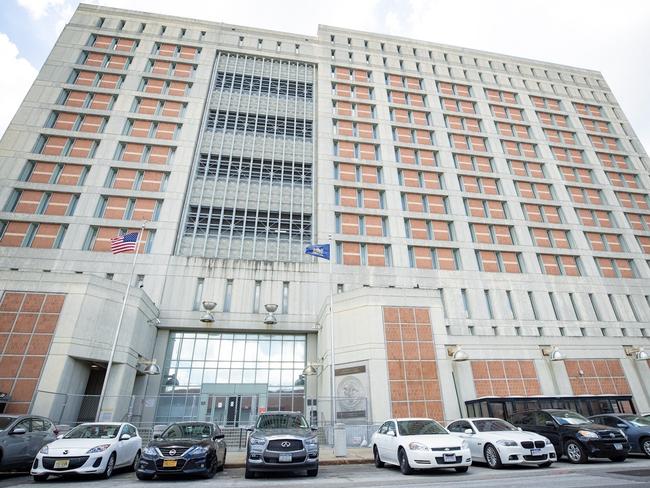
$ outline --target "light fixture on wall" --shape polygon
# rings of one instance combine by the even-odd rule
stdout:
[[[550,347],[542,347],[542,355],[546,357],[551,361],[561,361],[565,360],[565,355],[561,352],[557,346]]]
[[[453,361],[460,362],[469,360],[469,356],[467,352],[466,352],[459,346],[447,346],[447,354],[449,358]]]
[[[323,365],[322,363],[309,363],[305,368],[302,373],[302,374],[306,376],[310,376],[317,375],[320,367],[321,369]]]
[[[624,346],[625,354],[629,357],[637,361],[645,361],[650,359],[650,356],[643,346],[636,347],[632,346]]]
[[[267,314],[264,319],[264,324],[271,326],[276,324],[277,323],[277,319],[273,313],[277,311],[278,305],[276,304],[265,304],[264,306],[267,313]]]
[[[157,363],[156,359],[151,360],[147,360],[141,357],[140,357],[137,363],[136,368],[144,374],[147,375],[161,375],[161,370]]]
[[[211,311],[217,306],[216,302],[210,301],[203,301],[202,304],[206,312],[200,319],[200,321],[206,324],[210,324],[214,323],[215,319]]]

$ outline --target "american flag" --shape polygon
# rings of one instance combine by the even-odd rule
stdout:
[[[135,252],[138,240],[138,232],[132,232],[119,236],[115,237],[111,239],[111,250],[113,254],[118,254],[118,253],[134,251]]]

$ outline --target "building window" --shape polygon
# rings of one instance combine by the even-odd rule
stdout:
[[[549,292],[549,296],[553,311],[555,320],[561,320],[559,312],[559,306],[558,306],[556,297],[554,292]]]
[[[465,317],[467,318],[471,318],[471,312],[470,305],[468,299],[467,290],[463,288],[462,290],[461,288],[461,295],[464,309]]]
[[[517,319],[516,310],[515,312],[514,304],[512,299],[511,292],[510,290],[506,290],[506,292],[507,302],[510,314],[510,317],[515,320]]]
[[[539,320],[539,316],[536,304],[534,295],[532,291],[527,292],[533,315],[533,316],[535,320]]]
[[[201,309],[201,305],[203,293],[204,285],[204,278],[197,278],[197,284],[196,284],[194,300],[193,306],[193,310],[199,310]]]
[[[487,308],[490,320],[495,318],[494,316],[493,309],[491,301],[490,294],[489,290],[485,289],[484,292],[486,303]]]
[[[282,304],[281,313],[284,314],[288,314],[289,312],[289,282],[283,282],[282,299]]]
[[[225,312],[230,312],[231,307],[232,293],[233,281],[234,280],[231,279],[227,280],[226,285],[224,297],[224,301],[223,310]]]
[[[620,312],[617,305],[616,306],[615,300],[612,294],[608,294],[608,299],[611,306],[613,310],[616,320],[620,322],[622,320],[621,317]]]
[[[581,321],[583,320],[576,302],[575,297],[573,293],[569,293],[569,297],[576,319],[576,320]]]
[[[254,289],[253,309],[253,313],[259,313],[260,311],[261,292],[261,288],[262,282],[256,279]]]

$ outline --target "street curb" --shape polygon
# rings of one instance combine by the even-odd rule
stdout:
[[[344,458],[336,459],[320,460],[318,464],[322,466],[339,465],[348,465],[369,464],[373,464],[373,459],[364,459],[354,458],[352,459]],[[240,462],[226,463],[225,468],[245,468],[245,461]]]

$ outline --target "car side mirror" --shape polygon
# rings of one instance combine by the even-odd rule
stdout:
[[[125,441],[131,439],[131,436],[128,434],[124,434],[120,437],[120,441]]]
[[[546,421],[545,421],[544,425],[547,426],[553,427],[554,425],[553,421],[548,420]]]
[[[316,426],[310,426],[310,430],[313,432],[317,432],[318,431],[318,427]]]
[[[15,428],[9,433],[12,435],[19,435],[26,434],[26,429],[22,428]]]
[[[65,436],[62,434],[60,434],[56,436],[57,441],[58,440],[63,438]]]
[[[524,430],[520,427],[517,427],[518,432],[519,431],[523,431]]]
[[[213,438],[214,440],[223,439],[225,438],[225,434],[221,433],[222,434],[216,434]]]
[[[628,428],[628,425],[623,423],[617,423],[617,427],[619,428],[626,429]]]
[[[254,428],[249,426],[249,427],[246,428],[246,431],[251,432],[253,432]]]
[[[465,429],[464,432],[465,434],[472,435],[474,434],[474,431],[473,430],[468,428],[469,429]]]
[[[391,436],[396,437],[396,432],[393,431],[390,431],[386,433]]]
[[[155,440],[160,438],[160,435],[158,434],[154,434],[153,437],[154,441]]]

